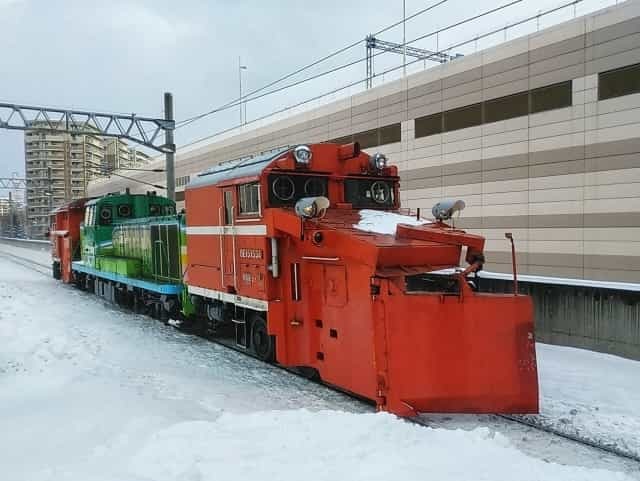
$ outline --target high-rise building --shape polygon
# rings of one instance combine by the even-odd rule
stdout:
[[[8,216],[10,211],[10,200],[6,198],[0,198],[0,217]]]
[[[129,146],[125,141],[117,138],[105,138],[104,140],[105,152],[102,166],[105,173],[108,173],[122,168],[128,166],[130,157]]]
[[[33,123],[34,130],[25,131],[25,166],[28,234],[35,239],[43,237],[49,226],[49,213],[52,209],[73,199],[84,197],[88,181],[100,175],[105,155],[104,140],[99,136],[37,131],[38,123]]]
[[[103,166],[104,173],[109,173],[118,170],[130,168],[135,168],[150,162],[150,156],[134,147],[131,147],[123,140],[115,138],[104,138],[105,152]]]

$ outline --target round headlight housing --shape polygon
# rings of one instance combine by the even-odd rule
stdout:
[[[294,148],[293,153],[295,159],[297,164],[307,165],[310,163],[312,156],[312,151],[308,146],[304,145],[300,145]]]
[[[370,163],[371,167],[375,170],[380,171],[386,168],[388,163],[387,157],[383,154],[379,153],[377,153],[370,157]]]

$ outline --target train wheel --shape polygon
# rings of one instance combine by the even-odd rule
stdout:
[[[52,267],[52,272],[53,278],[57,280],[61,279],[62,275],[61,274],[61,267],[60,263],[56,261],[57,262],[53,262]]]
[[[256,315],[253,320],[251,334],[252,347],[257,357],[261,360],[270,362],[274,360],[274,338],[268,334],[266,321],[262,315]]]

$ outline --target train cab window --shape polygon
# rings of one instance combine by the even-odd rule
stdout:
[[[167,205],[163,206],[163,214],[166,215],[174,215],[175,213],[175,207],[172,205]]]
[[[162,209],[160,205],[155,204],[151,204],[149,207],[149,215],[152,216],[156,216],[161,215],[162,211]]]
[[[247,184],[243,184],[238,187],[239,207],[239,213],[242,215],[256,215],[260,213],[259,187],[259,183],[251,183]]]
[[[131,215],[131,206],[128,204],[122,204],[117,206],[117,211],[118,217],[125,218],[129,218]]]
[[[99,216],[99,224],[102,225],[111,225],[113,216],[112,207],[111,205],[104,205],[100,207]]]
[[[326,176],[318,175],[295,175],[271,174],[268,180],[269,189],[268,193],[269,203],[272,206],[292,206],[300,199],[306,197],[326,196],[328,191],[328,180]]]
[[[393,181],[378,179],[346,179],[345,184],[345,201],[352,204],[354,208],[384,208],[393,207],[395,203]]]
[[[325,179],[318,177],[311,177],[305,180],[303,188],[305,195],[310,197],[325,196],[327,195],[327,183]]]
[[[231,189],[224,191],[224,221],[225,225],[229,225],[233,223],[233,198]]]

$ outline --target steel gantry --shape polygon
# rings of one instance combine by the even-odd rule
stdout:
[[[12,190],[26,189],[26,178],[10,177],[0,177],[0,189],[5,190],[9,190],[14,191]]]
[[[378,39],[372,35],[368,35],[365,39],[366,47],[366,87],[371,88],[373,84],[374,72],[374,50],[378,50],[410,56],[422,60],[427,60],[440,63],[444,63],[462,56],[461,54],[451,55],[446,53],[427,50],[411,46]]]
[[[166,155],[167,198],[175,199],[175,185],[174,162],[176,148],[174,140],[175,121],[173,117],[173,95],[165,92],[164,98],[165,118],[155,118],[139,116],[135,114],[126,114],[108,113],[80,110],[40,107],[0,102],[0,128],[12,130],[33,130],[52,133],[66,133],[78,135],[88,135],[126,139],[162,153]]]

